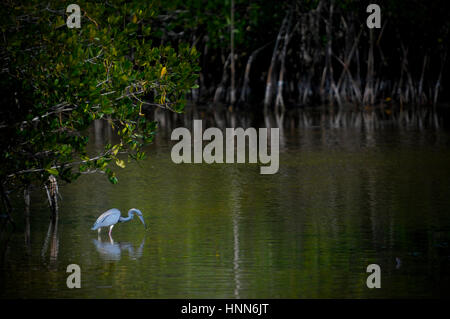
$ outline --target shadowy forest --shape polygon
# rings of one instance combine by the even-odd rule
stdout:
[[[154,24],[163,42],[185,41],[196,47],[200,54],[201,73],[198,82],[199,88],[192,91],[192,100],[199,101],[245,105],[263,104],[266,109],[282,108],[303,105],[330,103],[339,105],[349,103],[360,105],[374,104],[383,101],[393,101],[399,104],[430,105],[448,99],[448,95],[444,90],[448,77],[449,12],[446,8],[445,1],[411,1],[407,0],[373,1],[326,0],[310,1],[172,1]],[[367,5],[372,2],[381,6],[381,28],[368,29],[366,22],[369,15],[366,11]]]

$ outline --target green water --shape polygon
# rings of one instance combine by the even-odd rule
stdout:
[[[148,148],[148,159],[138,164],[132,163],[125,169],[116,168],[120,184],[111,185],[103,175],[85,175],[71,185],[61,185],[60,215],[56,231],[51,230],[46,243],[49,226],[49,213],[44,192],[37,188],[33,192],[31,218],[31,244],[25,245],[23,214],[19,208],[15,211],[18,228],[1,247],[0,297],[43,298],[365,298],[449,296],[450,278],[450,134],[444,129],[404,129],[396,128],[366,129],[359,127],[336,128],[313,126],[283,128],[279,173],[272,175],[260,175],[258,164],[173,164],[170,157],[170,130],[161,131],[153,145]],[[138,219],[116,226],[112,233],[113,243],[104,232],[99,240],[90,227],[101,213],[115,206],[124,214],[134,206],[142,211],[149,227],[146,231]],[[67,289],[66,266],[77,263],[81,268],[81,289]],[[366,267],[374,263],[381,266],[381,289],[368,289]],[[100,147],[101,138],[92,134],[91,152]]]

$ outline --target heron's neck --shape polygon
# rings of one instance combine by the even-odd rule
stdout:
[[[128,217],[121,217],[119,218],[119,222],[127,222],[133,219],[134,218],[134,214],[136,213],[132,208],[128,213]]]

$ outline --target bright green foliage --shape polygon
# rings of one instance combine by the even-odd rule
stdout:
[[[142,1],[110,1],[106,2],[76,1],[81,8],[81,28],[69,29],[66,25],[66,8],[73,1],[26,1],[22,3],[5,2],[0,10],[1,28],[3,36],[0,52],[1,65],[0,72],[1,101],[0,136],[1,155],[0,182],[28,183],[32,180],[46,180],[50,173],[70,182],[84,171],[104,171],[113,184],[118,180],[108,164],[114,163],[123,168],[125,163],[118,155],[125,152],[131,159],[143,159],[142,147],[151,142],[157,123],[147,120],[143,112],[146,107],[162,107],[180,113],[185,105],[185,94],[195,84],[198,68],[197,62],[199,53],[188,45],[180,44],[175,48],[168,46],[152,46],[152,31],[150,26],[158,11],[149,3]],[[119,142],[113,145],[108,144],[101,154],[86,154],[88,139],[83,132],[95,119],[106,119],[119,136]]]

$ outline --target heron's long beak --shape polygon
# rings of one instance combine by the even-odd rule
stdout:
[[[143,224],[146,229],[147,227],[144,220],[143,216],[139,215],[138,216],[139,218]]]

